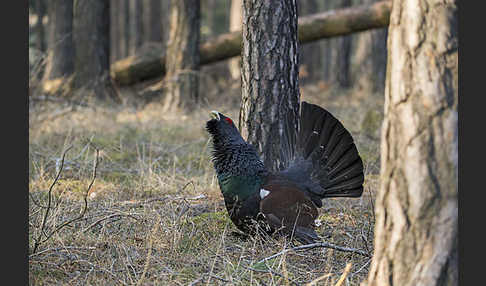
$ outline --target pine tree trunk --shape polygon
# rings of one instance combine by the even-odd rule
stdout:
[[[300,60],[300,65],[299,70],[300,80],[301,84],[306,84],[314,81],[320,78],[321,74],[319,69],[322,67],[321,62],[321,42],[314,42],[302,45],[299,54]],[[299,17],[308,15],[316,13],[318,10],[317,0],[298,1],[298,9]]]
[[[351,87],[351,76],[350,78],[351,70],[351,53],[352,39],[353,35],[347,35],[339,38],[338,43],[335,47],[336,51],[336,75],[336,80],[340,87],[347,88]],[[346,8],[351,6],[351,0],[342,0],[340,8]]]
[[[161,0],[150,0],[148,7],[150,8],[148,16],[149,24],[148,30],[148,34],[149,36],[148,41],[153,42],[161,42],[162,40],[161,17],[162,19],[161,10]],[[168,0],[164,0],[162,1],[166,1]]]
[[[112,1],[110,5],[110,60],[113,65],[118,59],[122,58],[121,53],[121,49],[119,44],[121,35],[120,26],[119,21],[120,23],[120,17],[118,17],[119,13],[120,5],[121,1]]]
[[[130,22],[131,24],[130,17],[130,1],[128,0],[124,0],[123,3],[123,11],[122,9],[123,15],[123,35],[124,55],[126,57],[130,55],[131,55],[130,43],[131,33],[130,34],[131,27]]]
[[[114,96],[112,85],[109,72],[110,47],[109,43],[110,19],[110,11],[109,7],[110,1],[88,0],[76,0],[74,3],[74,23],[73,27],[74,33],[74,40],[76,53],[75,62],[75,70],[74,87],[77,89],[84,89],[94,93],[97,98],[103,99]]]
[[[37,20],[35,25],[36,37],[36,48],[42,52],[46,52],[45,30],[43,22],[44,14],[45,16],[46,4],[46,0],[36,0],[34,1],[35,5],[35,11],[37,16]],[[49,23],[50,21],[50,17],[48,17],[49,19]]]
[[[439,1],[435,0],[414,1],[410,0],[393,0],[388,39],[388,60],[385,93],[385,114],[381,147],[381,185],[376,204],[375,249],[368,279],[368,286],[381,285],[429,286],[434,285],[458,285],[458,56],[458,21],[456,1],[452,0]]]
[[[73,32],[73,0],[50,0],[48,4],[49,27],[48,46],[48,51],[46,68],[44,74],[44,80],[49,80],[68,76],[72,74],[74,70],[74,47],[72,34]]]
[[[300,98],[298,76],[298,62],[297,5],[295,0],[270,1],[243,0],[243,28],[242,75],[242,100],[239,118],[239,128],[244,138],[256,147],[265,165],[271,169],[276,170],[285,167],[285,162],[280,162],[282,149],[287,137],[295,138],[299,115],[299,102]]]
[[[130,4],[129,9],[129,30],[130,38],[129,36],[130,56],[136,53],[142,45],[143,41],[143,1],[135,0],[130,0],[129,3]]]
[[[241,31],[242,25],[242,0],[231,0],[230,17],[230,21],[229,30],[230,32]],[[237,57],[230,59],[228,63],[228,67],[233,80],[240,80],[241,74],[241,56],[237,56]]]
[[[170,34],[167,48],[166,65],[167,70],[166,77],[167,91],[164,99],[163,106],[163,111],[188,110],[192,110],[196,106],[198,99],[199,76],[197,73],[199,69],[200,60],[199,49],[200,27],[200,2],[197,0],[181,0],[171,2],[170,27]]]

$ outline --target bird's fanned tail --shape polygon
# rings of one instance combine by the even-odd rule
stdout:
[[[351,135],[333,115],[324,109],[316,105],[302,102],[301,107],[300,128],[297,139],[293,160],[288,168],[281,173],[287,176],[299,179],[306,187],[309,194],[317,206],[321,205],[320,199],[327,197],[358,197],[362,195],[364,177],[363,164]]]

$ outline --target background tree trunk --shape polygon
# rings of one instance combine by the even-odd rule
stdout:
[[[242,7],[242,0],[231,0],[229,32],[241,31],[242,27],[242,14],[243,16]],[[228,63],[228,67],[233,80],[240,80],[241,74],[241,56],[237,56],[237,57],[230,59]]]
[[[110,47],[109,43],[110,19],[110,12],[109,5],[111,1],[87,0],[76,0],[74,3],[74,40],[76,53],[75,62],[75,70],[74,87],[86,89],[93,92],[97,97],[102,99],[113,96],[113,88],[110,77],[109,70],[109,58]]]
[[[352,59],[351,60],[352,65],[351,80],[354,86],[365,92],[371,92],[380,96],[384,93],[387,53],[386,45],[387,35],[387,28],[382,28],[353,35]],[[369,4],[377,2],[377,0],[358,0],[359,4]]]
[[[297,130],[299,115],[299,103],[300,99],[298,75],[298,62],[297,5],[295,0],[267,1],[243,0],[243,28],[242,75],[242,100],[239,118],[239,129],[245,139],[256,147],[264,163],[270,170],[283,169],[285,162],[280,162],[282,146],[288,137],[295,139],[296,134],[290,130]]]
[[[458,23],[456,1],[452,0],[441,1],[431,0],[418,1],[406,0],[394,0],[392,7],[389,30],[387,75],[385,91],[385,114],[381,147],[381,185],[376,204],[375,249],[368,280],[368,286],[381,285],[458,285],[458,110]]]
[[[139,0],[131,0],[130,4],[131,4],[130,10],[131,28],[132,26],[131,33],[132,37],[131,38],[131,43],[132,47],[131,54],[135,54],[143,44],[144,40],[144,27],[143,20],[144,16],[143,11],[143,1]]]
[[[123,7],[122,12],[123,18],[123,39],[124,53],[124,57],[128,57],[131,53],[130,44],[131,32],[130,34],[131,27],[130,22],[131,24],[130,17],[130,0],[123,0]]]
[[[321,77],[321,73],[320,69],[322,64],[321,61],[321,48],[322,42],[314,42],[302,45],[299,52],[300,62],[299,70],[300,84],[306,84],[312,82]],[[305,1],[298,1],[298,9],[299,17],[308,15],[316,13],[318,10],[318,4],[316,0],[309,0]]]
[[[342,36],[337,39],[339,43],[335,46],[336,50],[336,63],[335,68],[336,80],[340,87],[347,88],[351,88],[351,51],[352,45],[353,35]],[[352,3],[351,0],[340,0],[340,8],[345,8],[350,7]]]
[[[147,34],[147,41],[152,42],[162,42],[162,17],[161,0],[149,0],[144,3],[146,7],[147,22],[146,26]]]
[[[110,5],[110,59],[112,64],[114,63],[122,57],[120,43],[121,34],[119,13],[121,1],[112,1]]]
[[[44,74],[44,81],[71,75],[74,71],[74,56],[75,58],[73,39],[73,0],[50,0],[48,4],[49,28],[48,47],[47,62]]]
[[[37,16],[35,27],[36,35],[37,33],[35,44],[36,42],[36,48],[42,52],[46,52],[46,46],[45,31],[43,21],[45,13],[46,7],[46,0],[35,0],[34,3],[35,7],[35,12]],[[50,21],[50,16],[49,18],[49,23]]]
[[[199,69],[200,60],[199,49],[200,27],[200,2],[197,0],[181,0],[171,2],[170,25],[170,31],[169,40],[167,48],[166,64],[167,72],[166,76],[167,90],[164,100],[163,107],[163,111],[174,111],[178,109],[183,109],[190,110],[194,108],[198,100],[198,91],[199,81],[197,73]]]

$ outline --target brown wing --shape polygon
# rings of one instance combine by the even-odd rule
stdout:
[[[314,225],[314,221],[317,217],[318,213],[317,209],[313,202],[299,189],[295,185],[287,184],[281,184],[281,182],[270,182],[262,186],[262,188],[271,192],[260,201],[260,210],[266,217],[269,224],[275,229],[284,228],[290,231],[298,227],[308,228],[312,229]]]

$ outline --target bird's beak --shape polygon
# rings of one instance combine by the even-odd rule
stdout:
[[[217,119],[219,122],[220,118],[219,112],[213,110],[213,111],[210,112],[210,116],[213,118]]]

